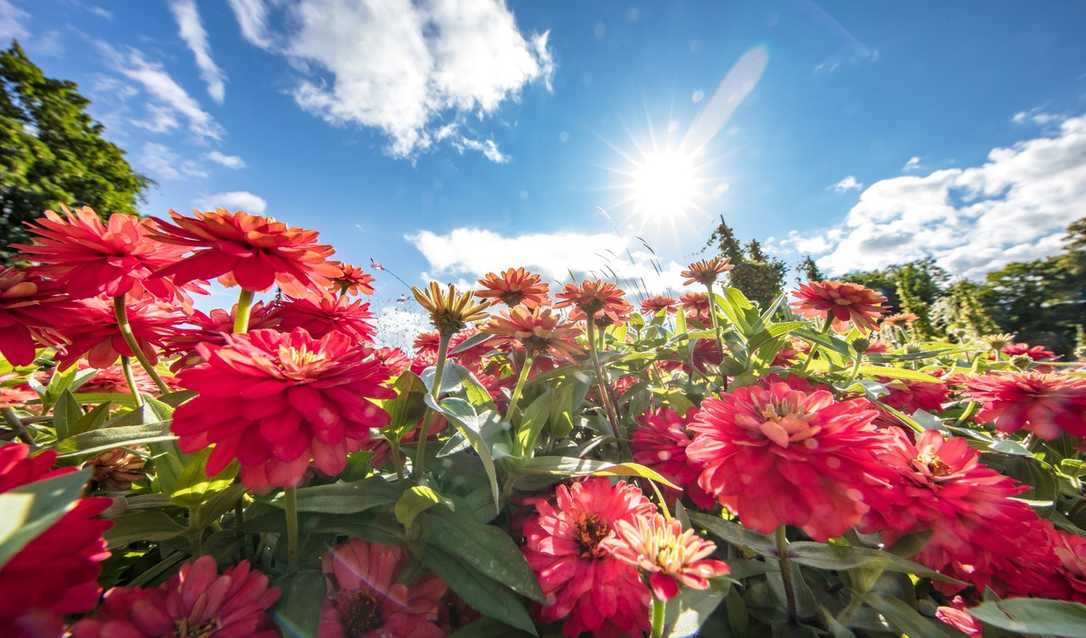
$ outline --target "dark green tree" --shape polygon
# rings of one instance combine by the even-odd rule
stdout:
[[[61,205],[88,205],[103,215],[114,212],[136,212],[136,205],[152,181],[135,172],[125,159],[124,151],[103,138],[104,127],[86,113],[90,101],[80,94],[76,83],[48,78],[29,58],[17,42],[12,42],[10,48],[0,52],[0,259],[9,255],[9,244],[27,239],[23,224],[46,210]]]
[[[720,223],[712,233],[705,248],[714,247],[718,254],[728,258],[734,266],[730,274],[730,285],[742,291],[747,298],[760,304],[764,309],[783,291],[784,278],[788,268],[783,261],[766,254],[757,240],[751,240],[744,249],[731,228],[721,216]]]
[[[797,279],[798,284],[808,281],[819,281],[825,279],[824,274],[810,255],[806,255],[797,267],[798,274]]]
[[[895,314],[901,312],[901,303],[897,293],[896,271],[892,268],[889,269],[864,271],[849,273],[839,278],[840,281],[856,283],[881,293],[887,300],[887,314]]]
[[[945,270],[935,264],[932,258],[927,259],[911,262],[896,268],[895,274],[897,295],[902,311],[915,314],[919,319],[913,325],[919,336],[925,338],[934,335],[930,314],[931,307],[943,292],[943,286],[948,278]]]

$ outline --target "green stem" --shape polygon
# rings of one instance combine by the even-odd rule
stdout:
[[[715,304],[713,298],[713,289],[711,284],[707,284],[708,296],[709,312],[716,337],[717,342],[721,350],[722,362],[725,351],[725,345],[723,340],[721,327],[715,311]],[[722,364],[720,372],[722,381],[723,389],[727,390],[729,384],[727,375],[724,371]]]
[[[4,418],[13,429],[17,437],[32,449],[36,449],[38,447],[23,422],[12,407],[7,407],[2,410]]]
[[[815,352],[817,348],[817,344],[811,342],[808,354],[804,361],[801,372],[806,372],[813,359]],[[828,313],[819,334],[826,334],[831,328],[833,320],[833,314]]]
[[[980,404],[976,401],[971,400],[968,403],[962,413],[956,421],[954,425],[961,425],[967,422],[975,414]]]
[[[134,356],[154,382],[161,394],[166,394],[171,391],[159,375],[141,347],[133,332],[127,316],[125,295],[114,296],[114,314],[122,337]]]
[[[628,447],[624,434],[620,430],[618,415],[610,397],[609,385],[599,358],[595,338],[595,323],[591,317],[586,317],[587,339],[589,343],[591,356],[597,380],[597,385],[605,411],[613,433],[622,446],[629,452]]]
[[[444,370],[447,357],[449,343],[452,335],[442,332],[440,336],[439,345],[431,394],[435,402],[439,401]],[[431,422],[435,413],[431,411],[424,418],[420,431],[420,435],[417,448],[415,473],[420,482],[425,482],[426,446]]]
[[[403,479],[405,475],[404,469],[404,465],[398,440],[394,437],[389,440],[390,446],[390,452],[396,471],[398,479]]]
[[[298,523],[297,500],[296,487],[285,488],[284,500],[286,523],[287,545],[287,559],[289,567],[293,569],[297,566],[299,551],[299,538]]]
[[[863,355],[862,353],[858,353],[852,367],[848,381],[845,385],[850,385],[857,378]]]
[[[651,622],[651,638],[662,638],[664,630],[666,606],[666,601],[659,600],[654,596],[652,601]]]
[[[666,501],[661,491],[656,482],[650,479],[647,479],[653,490],[657,498],[666,520],[670,520],[672,516],[666,503]]]
[[[786,534],[786,526],[782,525],[775,531],[775,537],[780,571],[786,599],[789,622],[794,625],[797,620],[796,600],[792,578],[790,559],[788,553],[788,542]]]
[[[236,312],[233,327],[233,332],[239,334],[247,332],[249,324],[254,295],[253,291],[242,288],[240,292],[236,307]]]
[[[144,402],[143,398],[139,390],[131,368],[131,362],[128,356],[121,355],[120,359],[122,371],[125,379],[130,389],[137,408],[142,406]]]
[[[506,413],[506,421],[510,422],[522,396],[524,386],[527,380],[534,362],[534,358],[531,354],[527,354],[519,373]]]

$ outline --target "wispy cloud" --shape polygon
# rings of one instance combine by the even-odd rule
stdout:
[[[226,154],[217,150],[213,150],[206,154],[207,159],[230,169],[239,169],[243,168],[247,165],[240,156]]]
[[[207,33],[203,26],[194,0],[171,0],[170,7],[179,28],[179,34],[193,54],[202,79],[207,83],[208,94],[218,103],[222,104],[225,94],[225,75],[212,58],[210,45],[208,41]]]
[[[1045,112],[1042,107],[1035,107],[1029,110],[1017,112],[1011,119],[1013,123],[1021,125],[1031,123],[1040,126],[1044,126],[1061,123],[1068,118],[1064,115]]]
[[[198,198],[194,203],[198,208],[207,209],[226,208],[232,210],[243,210],[250,213],[261,214],[267,210],[267,203],[262,197],[247,191],[231,191],[208,195]]]
[[[919,170],[921,167],[921,158],[918,156],[911,156],[904,165],[902,169],[904,172]]]
[[[209,174],[200,164],[191,160],[183,160],[170,148],[162,144],[151,142],[147,142],[142,146],[140,154],[136,158],[138,164],[151,173],[153,177],[163,180],[176,180],[186,178],[206,178]]]
[[[29,31],[24,23],[29,17],[28,13],[20,9],[7,0],[0,0],[0,41],[6,42],[12,39],[22,39],[29,36]]]
[[[838,192],[858,191],[863,188],[863,184],[854,176],[850,175],[843,178],[828,188]]]
[[[264,49],[271,49],[273,45],[271,36],[268,27],[268,6],[261,0],[229,0],[229,4],[234,14],[244,38],[249,43]]]

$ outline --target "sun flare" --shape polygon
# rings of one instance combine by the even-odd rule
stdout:
[[[702,154],[690,152],[679,146],[665,146],[646,149],[632,157],[627,157],[627,166],[619,172],[622,177],[620,188],[624,196],[621,205],[629,221],[637,228],[675,226],[702,210],[712,188],[712,180],[706,177],[705,163]]]

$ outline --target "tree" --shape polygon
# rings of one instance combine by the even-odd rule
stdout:
[[[824,274],[810,255],[806,255],[797,267],[799,274],[797,278],[797,283],[802,283],[808,281],[820,281],[826,278]]]
[[[103,215],[114,212],[135,212],[137,203],[152,182],[134,171],[125,159],[124,151],[103,138],[104,126],[85,113],[90,101],[77,92],[78,86],[73,82],[48,78],[28,57],[16,41],[0,54],[0,260],[9,252],[9,244],[27,239],[23,224],[48,209],[63,205],[88,205]]]
[[[897,290],[896,271],[892,268],[890,269],[854,272],[840,277],[840,281],[856,283],[881,293],[887,300],[887,314],[894,314],[902,312],[900,299],[898,297]]]
[[[730,285],[742,291],[747,298],[757,302],[764,308],[771,304],[783,291],[784,277],[788,267],[782,260],[767,255],[757,240],[751,240],[744,249],[734,233],[721,216],[720,223],[710,236],[705,248],[715,246],[719,255],[726,257],[731,261],[733,268],[730,274]]]

